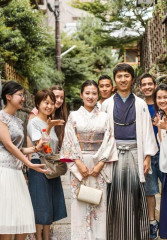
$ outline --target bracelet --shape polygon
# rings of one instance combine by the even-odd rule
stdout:
[[[39,150],[35,147],[37,146],[33,146],[33,149],[36,154],[38,151]]]

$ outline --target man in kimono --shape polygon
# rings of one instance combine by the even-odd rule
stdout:
[[[154,156],[158,150],[157,144],[155,138],[151,119],[147,105],[144,100],[143,100],[132,93],[132,86],[134,78],[134,69],[128,64],[123,63],[116,66],[113,71],[114,80],[117,87],[117,93],[105,101],[102,105],[102,111],[109,113],[111,124],[113,126],[114,134],[116,140],[119,159],[117,163],[114,163],[113,170],[112,182],[108,192],[107,226],[107,240],[113,240],[117,239],[122,240],[150,240],[150,233],[148,213],[147,205],[144,188],[145,176],[150,170],[150,156]]]
[[[159,193],[159,189],[158,178],[161,182],[162,178],[162,173],[159,169],[159,151],[158,151],[155,156],[151,156],[151,162],[152,174],[146,174],[145,190],[147,201],[149,214],[150,226],[150,239],[156,239],[157,237],[157,232],[159,224],[157,220],[155,218],[155,213],[156,203],[155,194]],[[144,73],[140,78],[140,90],[143,94],[148,107],[149,112],[152,119],[156,116],[156,113],[154,107],[154,92],[157,86],[154,78],[148,73]],[[156,126],[153,126],[155,137],[157,137],[158,129]]]
[[[102,75],[102,77],[101,75],[98,81],[98,85],[100,96],[101,97],[99,101],[97,102],[97,106],[99,110],[101,110],[101,106],[104,101],[110,97],[111,97],[111,95],[114,89],[112,79],[111,80],[110,76],[106,75]]]

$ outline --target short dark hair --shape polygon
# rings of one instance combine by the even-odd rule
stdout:
[[[15,94],[17,91],[25,89],[20,85],[20,84],[14,81],[10,81],[6,83],[5,83],[2,88],[2,96],[1,96],[4,103],[6,106],[7,102],[6,96],[7,94],[11,95]]]
[[[85,87],[93,85],[97,88],[97,90],[99,95],[99,91],[98,84],[93,80],[88,80],[84,82],[81,87],[81,95],[83,92]]]
[[[122,72],[123,71],[127,72],[131,74],[132,78],[136,77],[135,76],[134,70],[132,66],[128,64],[124,63],[121,63],[117,65],[116,66],[113,70],[113,74],[114,78],[115,81],[115,77],[118,72]]]
[[[106,79],[110,80],[112,87],[113,85],[113,83],[111,77],[107,75],[101,75],[98,80],[98,86],[101,79],[102,80]]]
[[[56,99],[54,94],[51,90],[47,89],[42,89],[44,90],[40,90],[36,93],[35,98],[35,106],[38,110],[38,108],[41,102],[42,101],[44,100],[49,96],[54,103],[56,102]]]
[[[142,83],[142,79],[149,78],[151,78],[155,86],[156,82],[155,79],[151,74],[147,73],[143,73],[140,78],[139,81],[140,87]]]
[[[163,83],[161,84],[156,88],[153,96],[154,100],[154,107],[156,111],[157,113],[159,109],[156,102],[157,94],[159,90],[167,91],[167,84]]]

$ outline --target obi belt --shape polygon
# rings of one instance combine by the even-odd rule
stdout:
[[[100,147],[102,143],[104,136],[104,131],[103,133],[93,132],[77,132],[76,134],[80,145],[81,151],[98,151],[98,150]]]

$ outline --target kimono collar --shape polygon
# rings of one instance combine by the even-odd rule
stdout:
[[[126,102],[129,97],[132,93],[131,91],[130,94],[125,98],[123,98],[118,92],[115,94],[118,94],[124,103]]]
[[[91,112],[90,112],[86,110],[82,105],[79,109],[80,112],[89,117],[93,117],[98,115],[99,113],[99,111],[96,105],[94,108]]]

